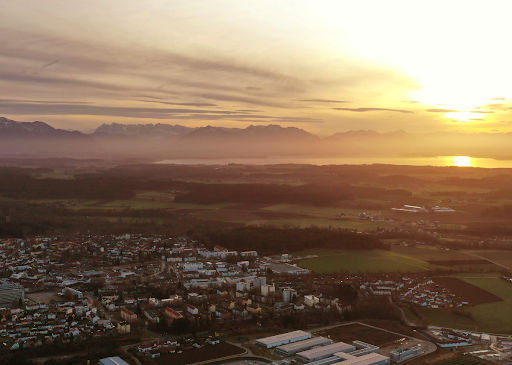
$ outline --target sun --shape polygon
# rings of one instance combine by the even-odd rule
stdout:
[[[454,165],[460,167],[468,167],[472,166],[472,164],[471,157],[467,156],[455,156],[454,159]]]

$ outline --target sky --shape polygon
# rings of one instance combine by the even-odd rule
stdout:
[[[352,130],[371,129],[382,132],[402,129],[410,133],[426,133],[435,131],[486,132],[512,132],[512,53],[508,36],[512,34],[511,1],[435,1],[258,0],[147,0],[143,1],[123,0],[0,0],[0,115],[19,121],[43,121],[55,127],[89,131],[104,123],[142,124],[151,123],[177,124],[194,127],[207,125],[244,128],[252,124],[294,126],[319,135],[325,135]]]

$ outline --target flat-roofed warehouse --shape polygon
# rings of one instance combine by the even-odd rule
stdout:
[[[128,363],[119,357],[117,356],[113,357],[105,358],[99,360],[99,365],[129,365]]]
[[[358,357],[348,354],[338,353],[337,357],[339,357],[340,361],[333,364],[336,365],[386,365],[390,364],[390,358],[379,354],[373,353],[368,354]]]
[[[324,337],[316,337],[308,340],[292,343],[280,346],[276,348],[276,352],[284,355],[289,356],[293,355],[297,353],[305,351],[317,346],[324,346],[329,345],[333,343],[333,341]]]
[[[348,353],[356,350],[356,346],[348,344],[341,342],[315,348],[297,353],[296,357],[299,361],[303,362],[308,363],[325,359],[332,356],[336,353],[341,352]]]
[[[256,342],[258,345],[267,348],[271,348],[286,344],[287,344],[303,340],[308,339],[312,337],[310,333],[304,331],[298,330],[296,331],[290,332],[274,336],[258,339]]]

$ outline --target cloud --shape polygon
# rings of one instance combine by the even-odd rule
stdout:
[[[506,100],[506,98],[490,98],[487,100]]]
[[[512,123],[512,121],[500,121],[500,123]]]
[[[256,91],[262,90],[262,88],[256,87],[250,87],[252,86],[244,88],[247,90]]]
[[[45,84],[51,86],[73,87],[82,88],[90,88],[114,91],[125,91],[127,87],[118,86],[101,82],[97,82],[56,76],[46,76],[31,74],[18,74],[6,72],[0,72],[0,80],[22,83],[39,84]]]
[[[196,94],[196,96],[207,99],[216,100],[218,101],[237,102],[262,106],[268,106],[282,108],[286,108],[286,106],[278,102],[270,101],[264,99],[248,97],[241,95],[224,94],[216,93],[208,92],[210,93],[200,93]]]
[[[472,118],[468,120],[480,121],[484,121],[484,119],[480,118]]]
[[[157,101],[141,100],[137,100],[139,101],[149,103],[155,103],[169,105],[187,106],[206,107],[213,107],[217,106],[217,104],[207,103],[179,103],[173,102]]]
[[[15,102],[10,102],[0,101],[0,112],[4,114],[19,115],[93,115],[140,118],[148,118],[165,119],[172,115],[193,113],[197,115],[206,114],[213,114],[226,115],[239,113],[226,110],[203,110],[175,108],[149,108],[127,107],[109,107],[81,104],[59,103],[41,104],[43,103]]]
[[[327,103],[347,103],[348,101],[335,100],[321,99],[308,99],[304,100],[298,100],[296,101],[303,102],[310,102]]]
[[[425,111],[435,113],[442,113],[457,112],[461,112],[457,110],[447,109],[428,109]]]
[[[419,101],[415,101],[413,100],[411,101],[402,101],[402,103],[413,104],[419,103]]]
[[[506,105],[501,103],[494,103],[492,104],[488,104],[478,107],[474,108],[477,109],[483,109],[500,110],[506,110],[510,108]]]
[[[470,111],[470,113],[474,113],[485,114],[490,114],[495,112],[492,111]]]
[[[342,110],[354,112],[364,112],[381,111],[385,111],[403,113],[413,113],[412,111],[396,109],[378,108],[333,108],[331,109],[338,110]]]
[[[46,68],[58,63],[59,61],[60,60],[57,60],[50,62],[43,65],[41,68]]]
[[[109,107],[84,104],[30,102],[13,101],[8,99],[0,99],[0,114],[13,115],[77,115],[140,118],[194,120],[237,120],[241,122],[247,122],[264,123],[271,122],[294,123],[325,123],[322,119],[302,117],[280,117],[269,115],[260,115],[250,114],[251,110],[238,110],[234,111],[226,110],[212,110],[177,108],[151,108],[129,107]],[[257,109],[252,112],[260,112]]]
[[[490,131],[494,132],[498,132],[500,131],[496,129],[494,129]]]

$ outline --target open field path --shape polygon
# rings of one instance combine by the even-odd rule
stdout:
[[[512,268],[502,265],[496,262],[490,260],[486,258],[472,253],[467,252],[463,252],[469,255],[483,259],[493,264],[504,268],[508,270],[512,270]]]

